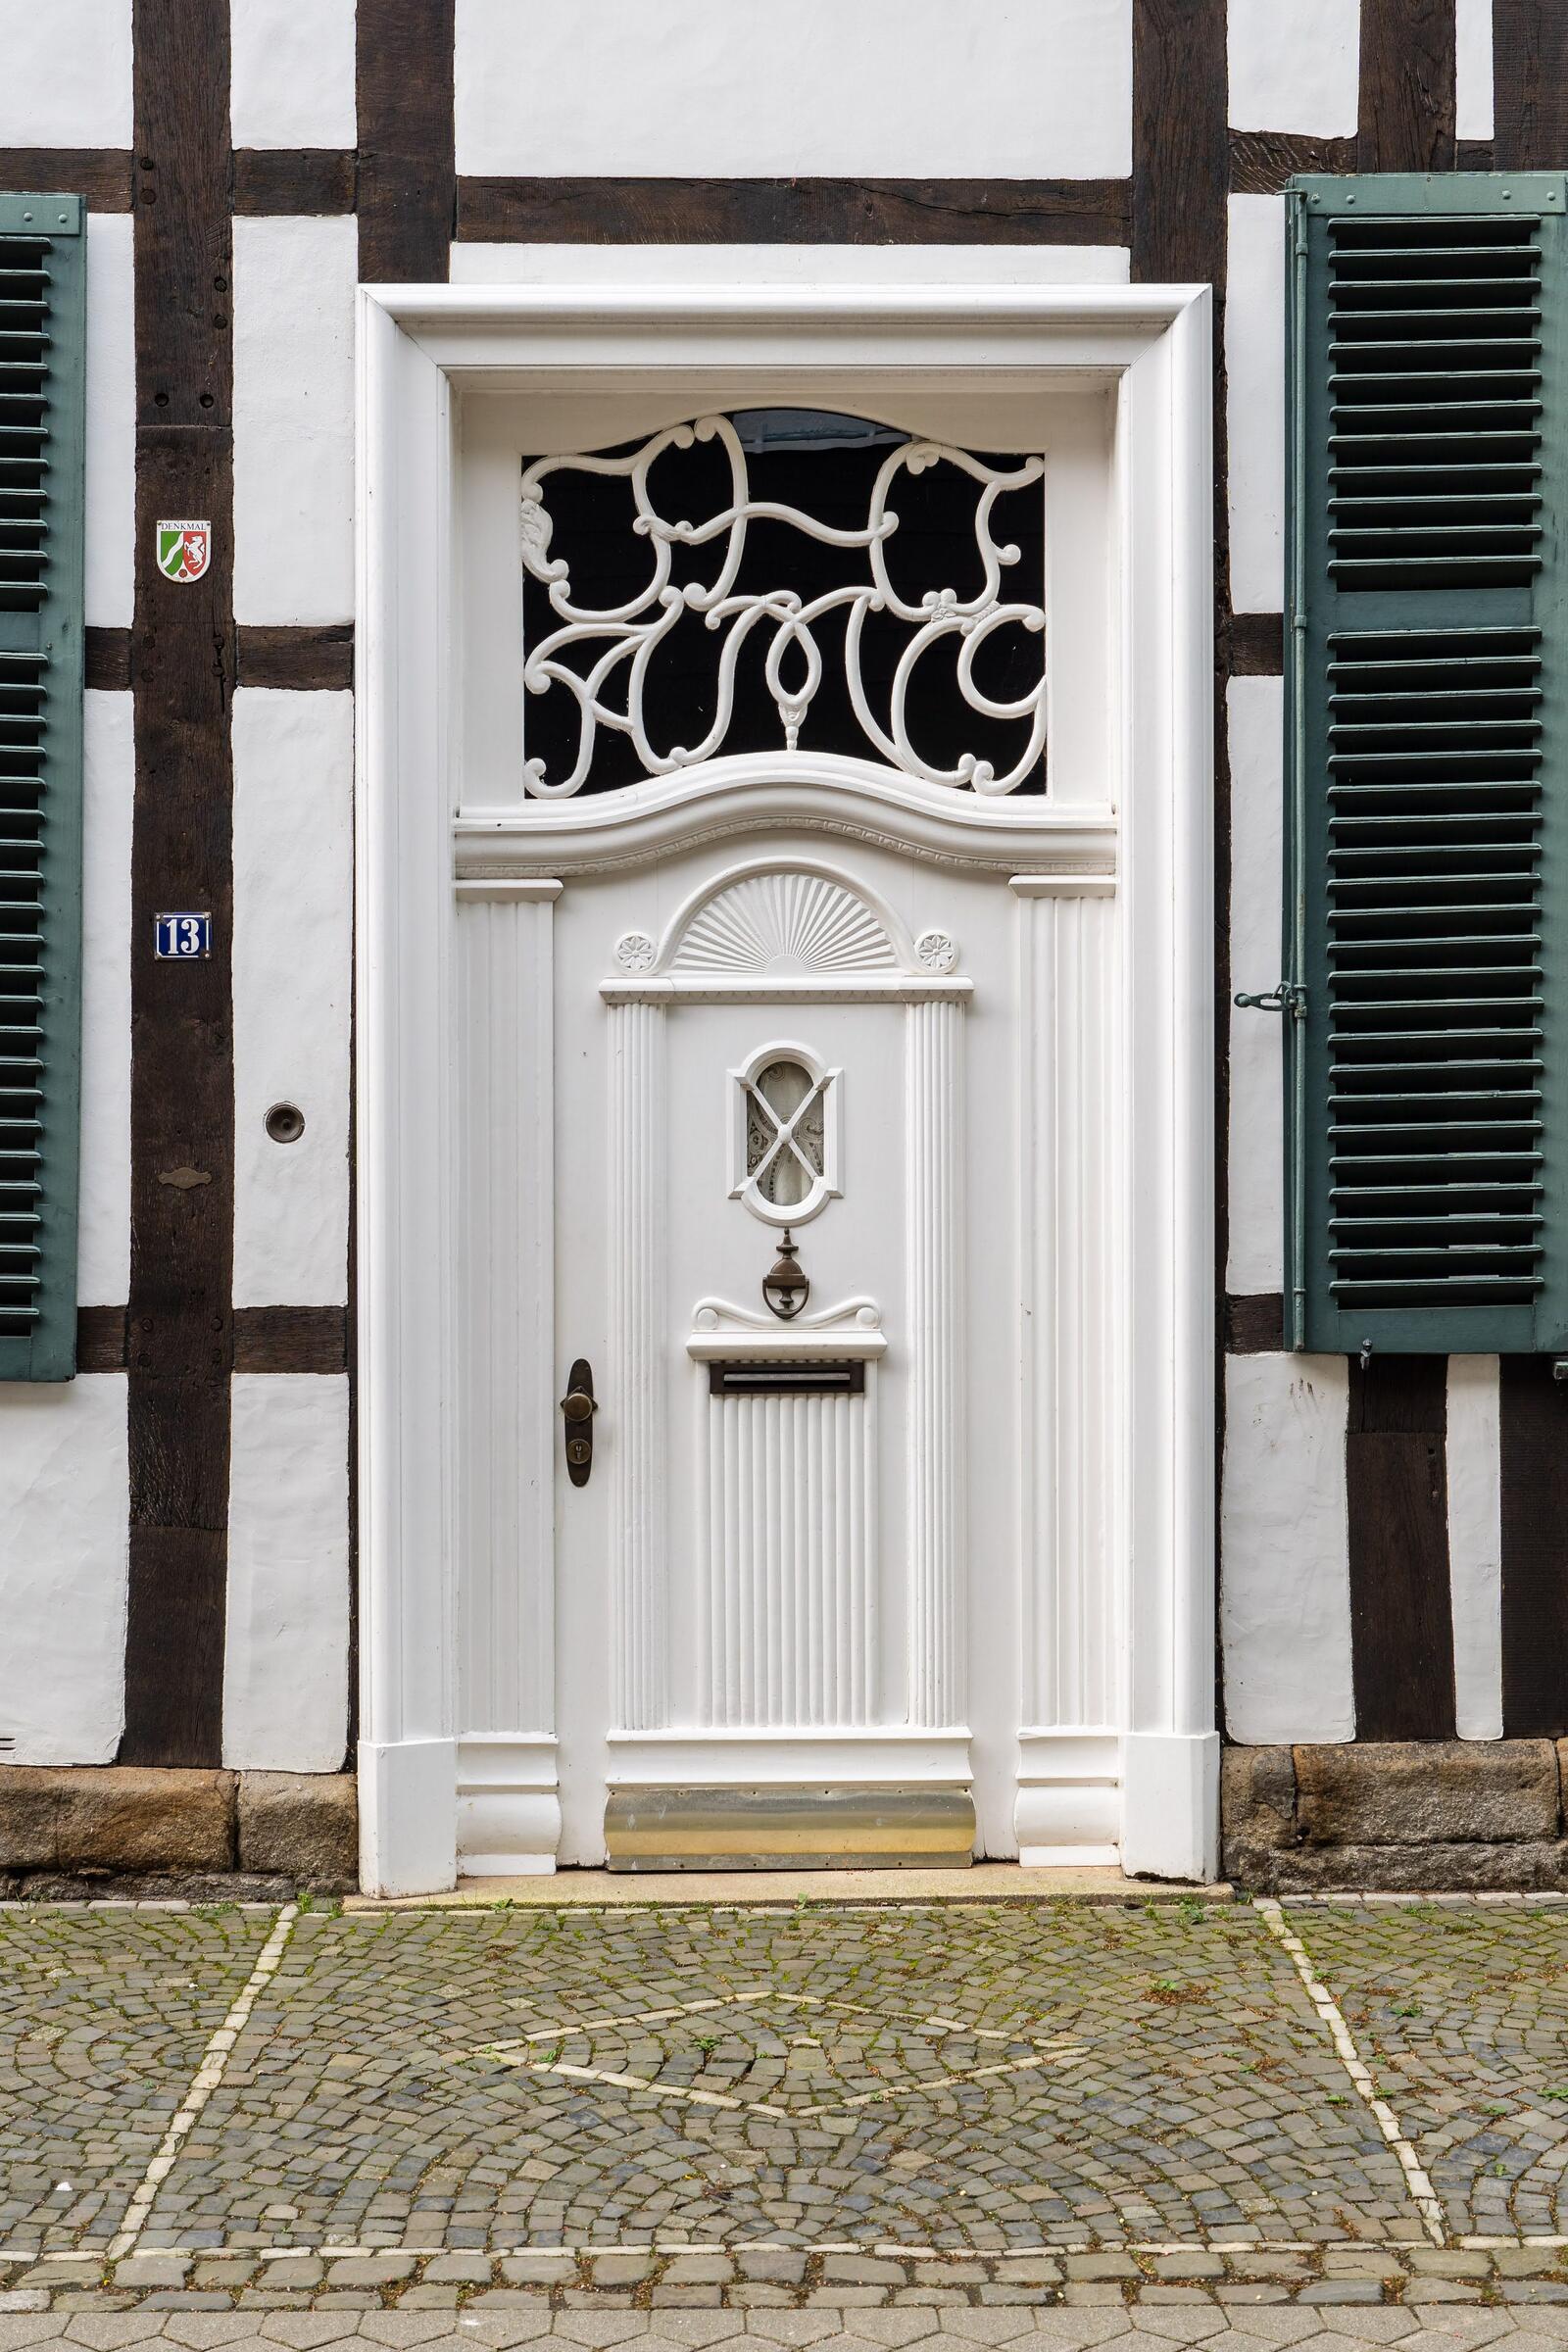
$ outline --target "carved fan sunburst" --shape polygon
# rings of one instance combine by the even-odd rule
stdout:
[[[749,877],[721,892],[695,915],[670,964],[673,970],[783,976],[890,970],[899,966],[894,947],[881,921],[863,902],[840,885],[817,875],[796,871]]]

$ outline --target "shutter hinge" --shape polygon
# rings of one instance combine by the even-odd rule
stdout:
[[[1269,991],[1260,993],[1238,992],[1232,1001],[1238,1008],[1290,1012],[1298,1022],[1306,1018],[1306,990],[1301,984],[1282,981]]]

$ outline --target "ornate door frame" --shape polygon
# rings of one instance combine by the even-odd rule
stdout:
[[[688,284],[663,252],[660,280],[610,285],[362,287],[358,296],[357,1016],[362,1883],[370,1893],[416,1893],[451,1886],[456,1867],[454,1280],[450,1020],[454,978],[451,530],[454,387],[625,370],[812,369],[872,381],[897,373],[977,382],[982,371],[1113,384],[1117,414],[1120,806],[1094,828],[1121,904],[1119,1169],[1113,1213],[1122,1369],[1113,1436],[1124,1549],[1125,1724],[1119,1728],[1123,1866],[1131,1873],[1212,1877],[1217,1863],[1218,1741],[1213,1723],[1213,1187],[1212,1043],[1211,303],[1207,288],[881,282],[869,249],[864,283],[830,286],[759,282]]]

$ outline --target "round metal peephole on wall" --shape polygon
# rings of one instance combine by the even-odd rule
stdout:
[[[280,1144],[292,1144],[300,1139],[305,1129],[305,1116],[296,1104],[288,1102],[277,1102],[265,1113],[265,1129],[271,1141]]]

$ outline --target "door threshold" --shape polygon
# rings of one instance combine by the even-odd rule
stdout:
[[[461,1879],[454,1890],[423,1895],[345,1898],[347,1910],[372,1910],[508,1906],[514,1908],[579,1906],[627,1907],[708,1905],[726,1908],[809,1903],[833,1905],[1048,1901],[1063,1899],[1094,1903],[1194,1900],[1227,1903],[1235,1898],[1230,1885],[1129,1879],[1115,1866],[1025,1867],[1012,1862],[978,1863],[964,1870],[921,1869],[628,1873],[571,1867],[556,1873]]]

